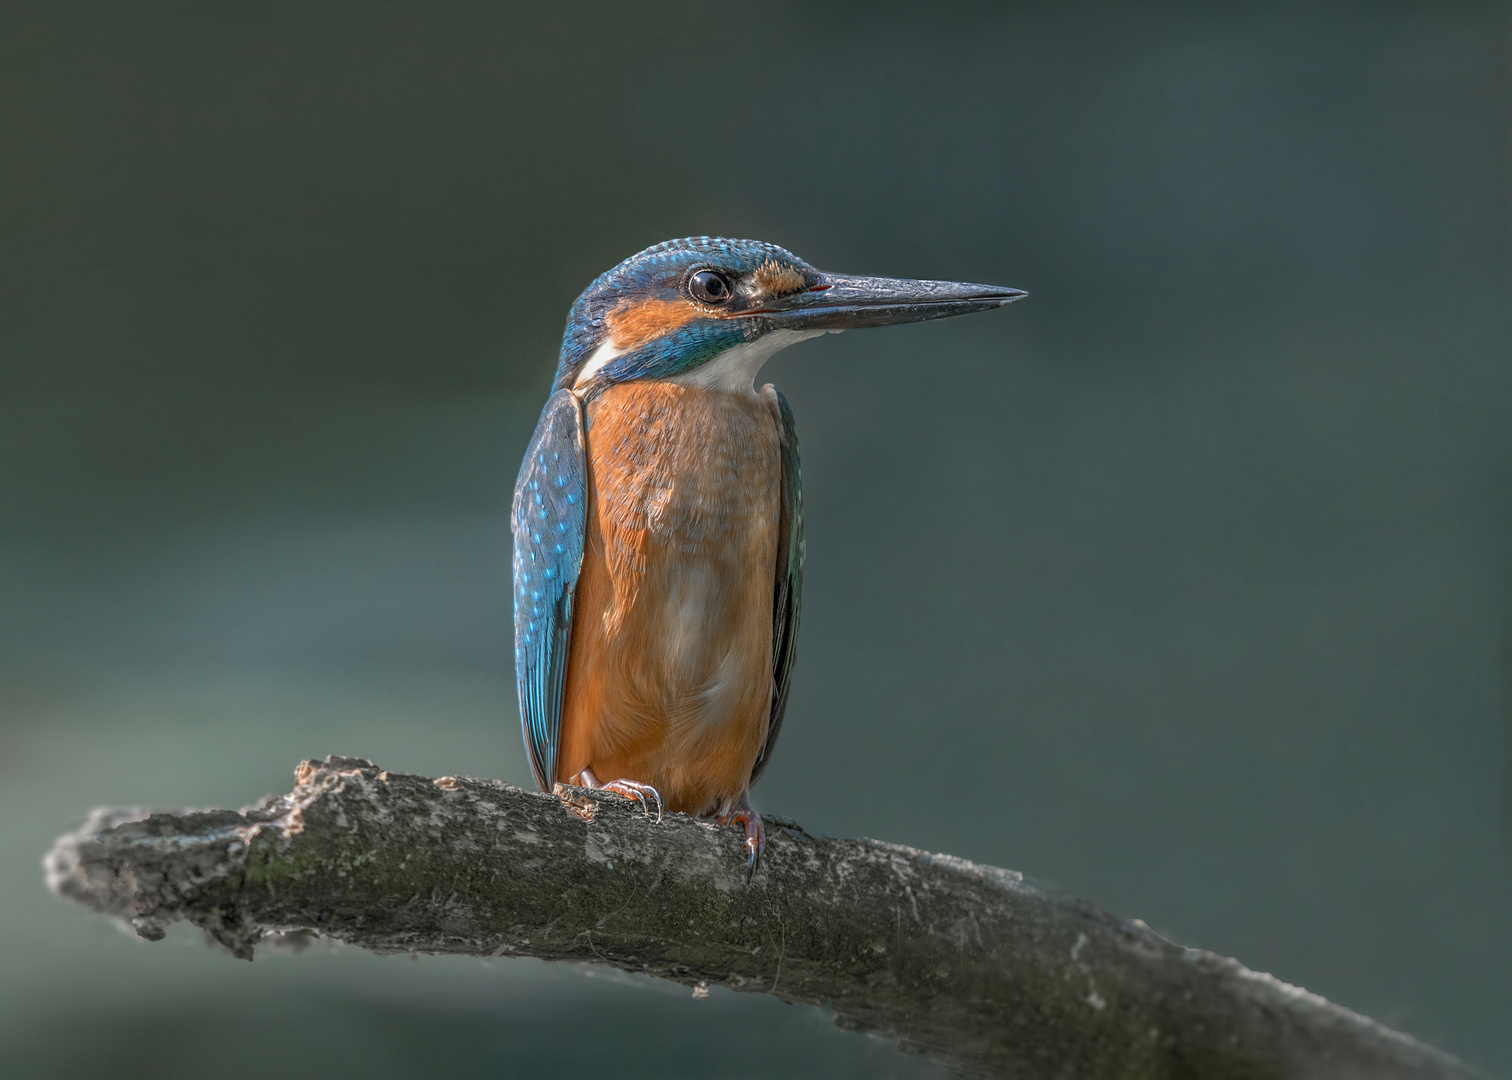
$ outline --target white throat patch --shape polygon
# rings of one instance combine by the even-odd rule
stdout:
[[[761,367],[778,351],[798,342],[836,331],[814,330],[773,330],[753,341],[726,349],[711,360],[683,374],[672,377],[669,381],[683,386],[711,389],[754,392],[754,380]]]

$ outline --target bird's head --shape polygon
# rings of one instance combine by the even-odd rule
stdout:
[[[639,379],[679,379],[710,387],[749,389],[760,366],[780,348],[826,332],[947,317],[1001,306],[1027,295],[1018,289],[964,283],[840,275],[821,272],[782,248],[757,241],[702,237],[665,242],[642,251],[599,277],[577,299],[569,312],[555,388],[573,388],[591,397],[609,385]]]

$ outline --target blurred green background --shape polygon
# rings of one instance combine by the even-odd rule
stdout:
[[[517,464],[549,382],[567,304],[594,275],[651,242],[701,232],[769,239],[830,270],[1012,283],[1033,297],[996,315],[825,339],[782,352],[765,371],[792,399],[803,437],[809,557],[800,660],[783,741],[754,801],[830,834],[877,836],[1027,871],[1184,942],[1228,953],[1506,1074],[1512,1073],[1512,886],[1507,693],[1509,518],[1509,14],[1505,4],[1030,6],[586,4],[513,12],[502,6],[59,4],[6,5],[0,26],[0,1050],[8,1076],[251,1077],[290,1060],[328,1076],[494,1075],[591,1063],[669,1076],[942,1076],[940,1069],[830,1026],[821,1011],[544,964],[310,954],[233,963],[185,933],[150,947],[47,896],[38,858],[94,804],[238,806],[287,787],[300,757],[351,753],[397,770],[529,778],[518,734],[510,668],[508,500]]]

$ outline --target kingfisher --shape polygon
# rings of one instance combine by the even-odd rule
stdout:
[[[779,246],[750,240],[698,237],[664,242],[630,257],[592,282],[570,307],[554,382],[518,475],[512,506],[515,667],[524,741],[534,778],[544,792],[564,783],[611,791],[636,801],[649,816],[650,804],[743,828],[748,879],[765,849],[764,827],[748,796],[771,759],[788,700],[801,606],[804,542],[798,440],[790,404],[770,383],[757,390],[754,377],[772,354],[799,341],[842,330],[936,319],[1000,307],[1027,295],[1017,288],[823,273]]]

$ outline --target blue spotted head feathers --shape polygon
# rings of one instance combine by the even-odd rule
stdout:
[[[576,300],[569,313],[557,374],[557,388],[638,378],[675,376],[696,367],[729,348],[753,341],[764,329],[757,320],[742,316],[765,301],[818,285],[819,272],[783,248],[755,241],[701,237],[663,242],[638,253],[597,278]]]
[[[824,332],[950,316],[1000,306],[1025,295],[1017,289],[959,283],[825,274],[783,248],[759,241],[700,237],[665,242],[642,251],[596,279],[578,298],[569,312],[554,388],[573,389],[590,398],[605,386],[636,379],[680,379],[723,389],[749,388],[759,366],[781,347]]]

